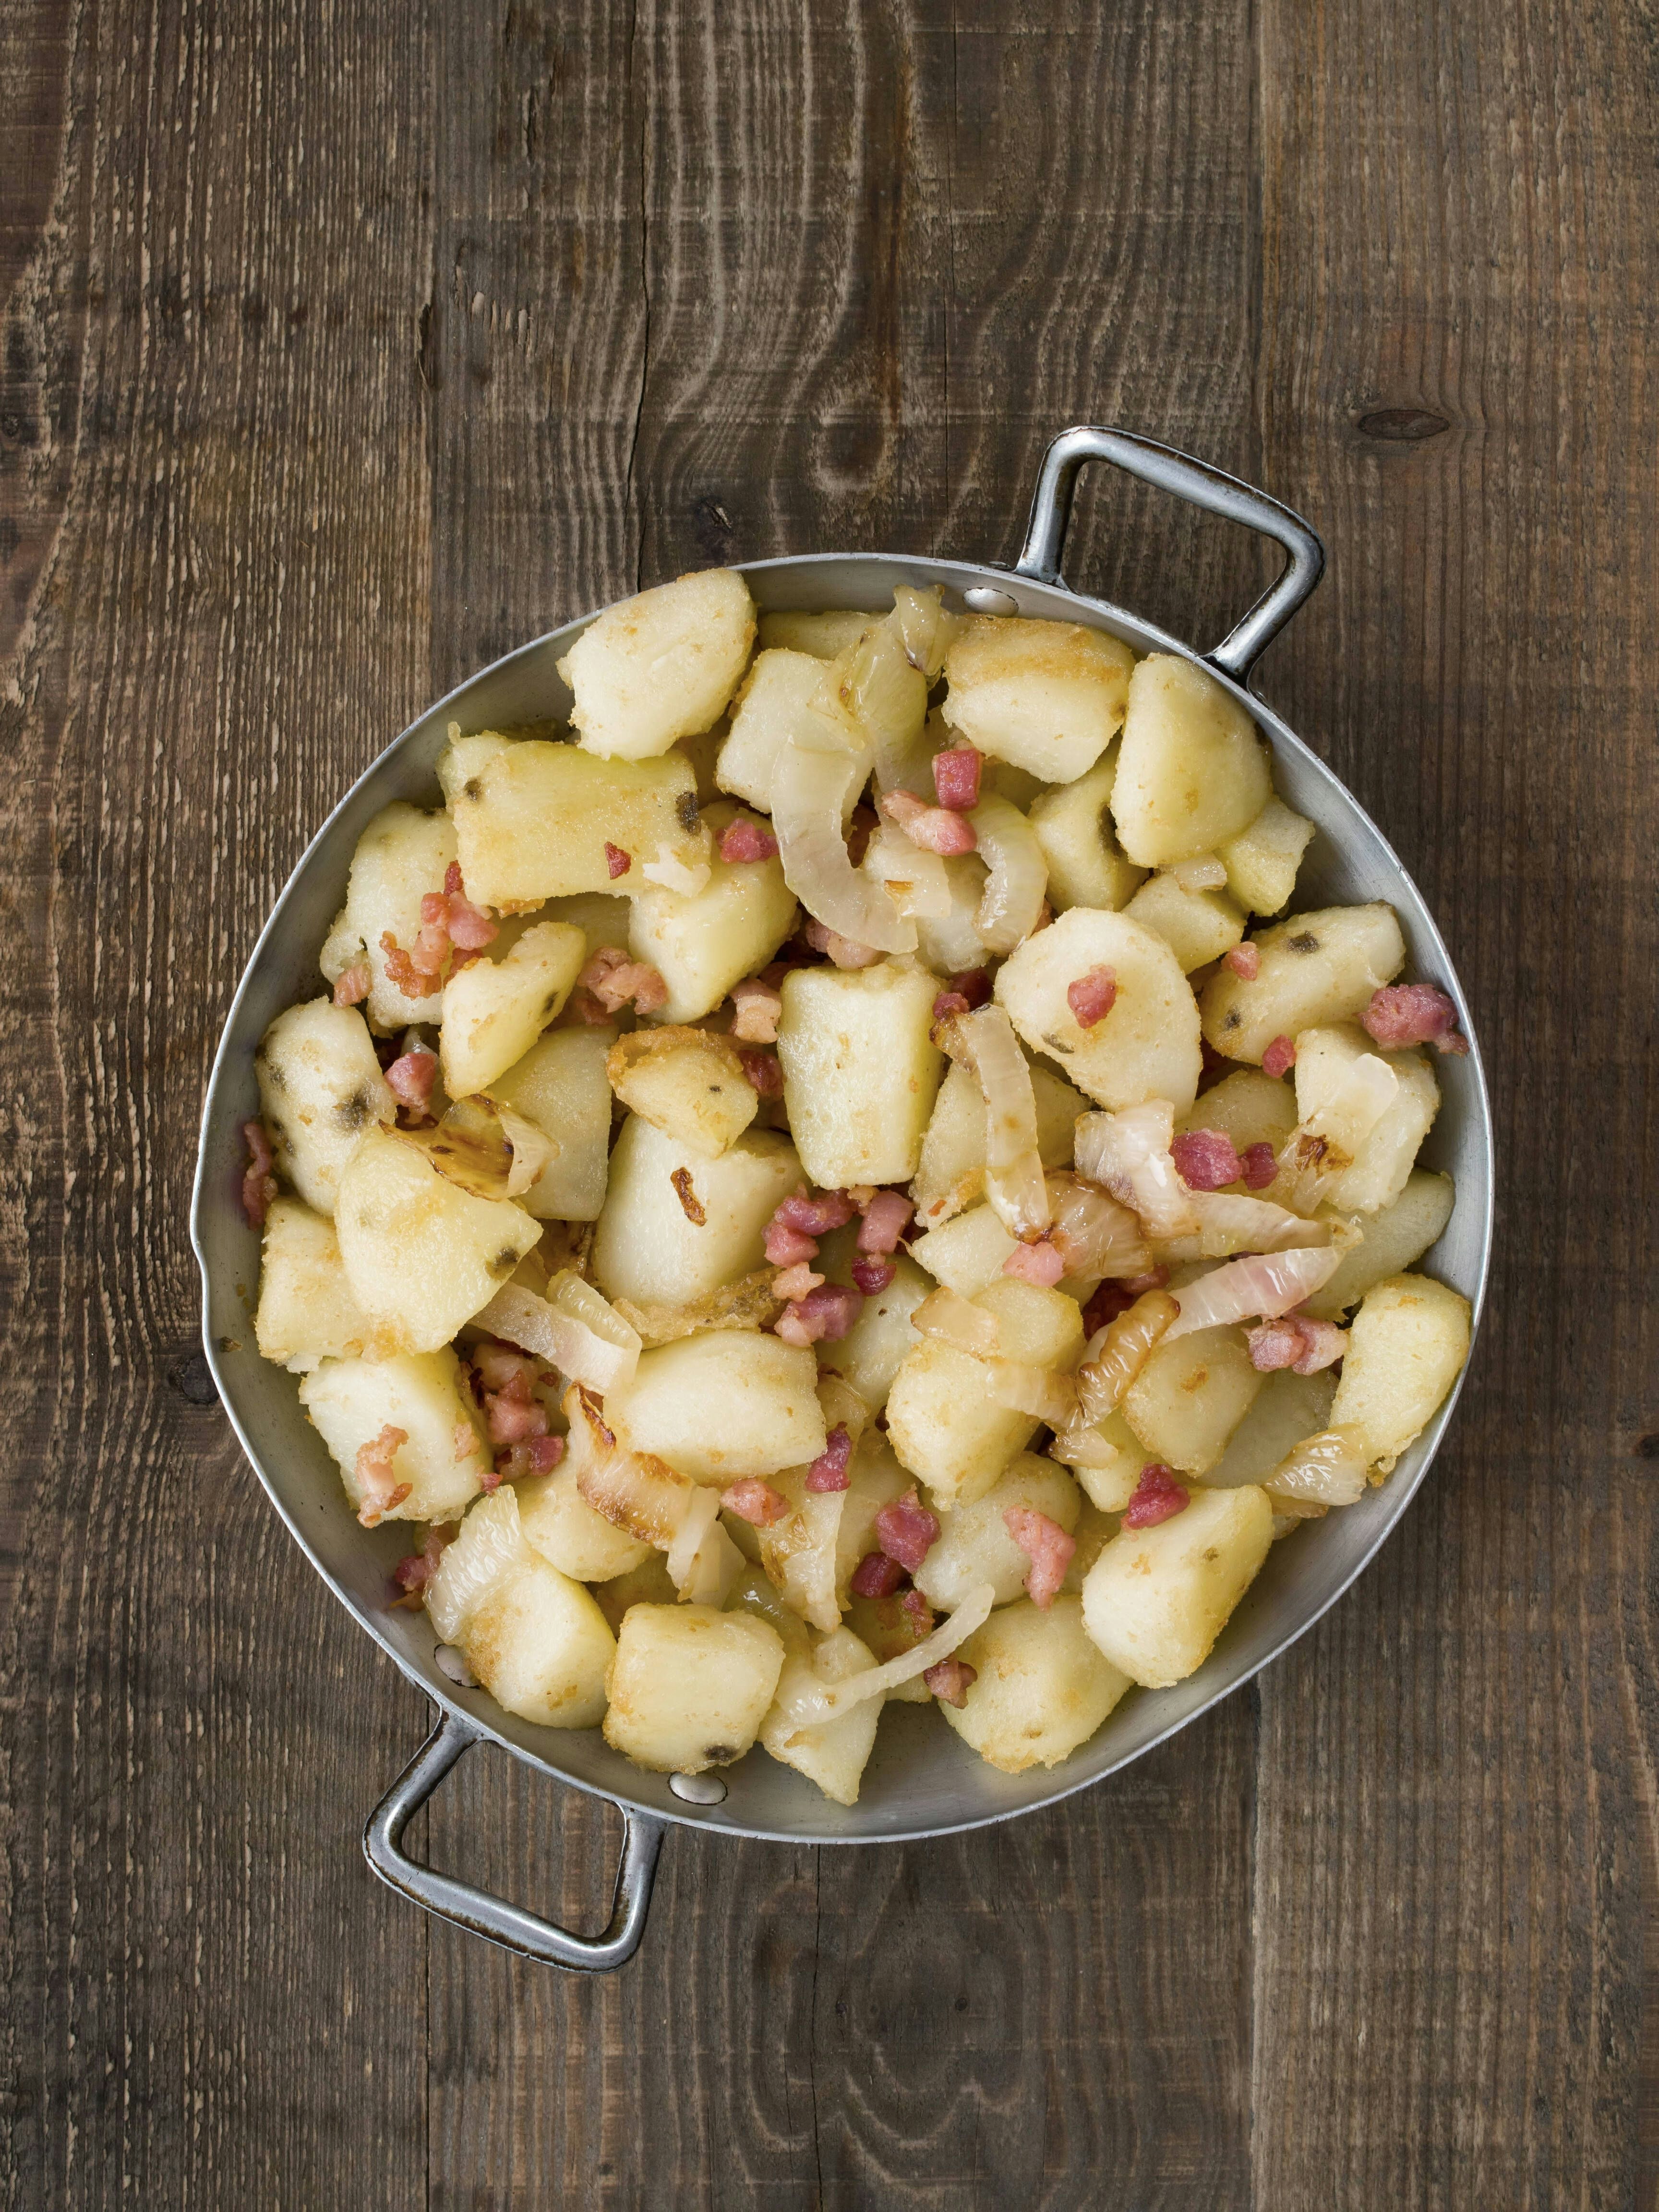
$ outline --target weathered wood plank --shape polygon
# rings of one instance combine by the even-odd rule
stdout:
[[[1263,466],[1322,522],[1335,553],[1330,584],[1273,666],[1269,688],[1359,793],[1425,887],[1471,991],[1493,1076],[1504,1183],[1493,1312],[1449,1448],[1372,1573],[1261,1688],[1255,2148],[1259,2197],[1277,2203],[1613,2205],[1638,2202],[1636,2105],[1659,2059],[1640,2001],[1653,1899],[1652,1483],[1637,1442],[1659,1424],[1646,1312],[1653,1301],[1652,857],[1658,838],[1648,696],[1656,649],[1650,308],[1655,269],[1652,25],[1638,9],[1381,7],[1341,1],[1262,11]]]

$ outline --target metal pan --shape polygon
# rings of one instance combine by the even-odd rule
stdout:
[[[270,1497],[312,1564],[357,1620],[440,1709],[435,1731],[368,1821],[364,1847],[377,1874],[419,1905],[526,1956],[591,1971],[620,1966],[639,1945],[665,1822],[681,1821],[738,1836],[830,1844],[920,1839],[1001,1820],[1054,1802],[1135,1759],[1248,1680],[1321,1617],[1374,1555],[1425,1475],[1449,1416],[1455,1391],[1385,1484],[1353,1507],[1310,1525],[1275,1549],[1205,1666],[1176,1688],[1132,1692],[1090,1743],[1054,1770],[1007,1777],[986,1765],[922,1707],[890,1706],[855,1808],[832,1805],[805,1779],[757,1752],[726,1774],[720,1802],[692,1805],[608,1748],[598,1731],[551,1731],[505,1715],[483,1691],[459,1686],[442,1672],[425,1615],[386,1608],[387,1577],[405,1541],[392,1527],[367,1533],[356,1522],[327,1452],[301,1411],[293,1377],[259,1359],[251,1320],[260,1253],[239,1205],[242,1122],[257,1111],[253,1049],[277,1012],[318,990],[317,950],[343,897],[351,852],[370,818],[392,799],[436,802],[435,768],[452,720],[471,730],[564,716],[571,702],[555,667],[591,616],[507,655],[434,706],[386,750],[336,808],[291,877],[261,936],[235,995],[206,1095],[191,1231],[204,1279],[206,1354],[234,1428]],[[884,608],[899,581],[945,586],[949,604],[1079,622],[1202,665],[1247,707],[1273,750],[1278,790],[1318,828],[1298,880],[1299,906],[1387,900],[1400,915],[1413,974],[1444,985],[1472,1041],[1475,1031],[1448,955],[1422,897],[1374,823],[1329,770],[1248,688],[1254,663],[1317,584],[1324,555],[1314,531],[1282,505],[1199,461],[1130,433],[1079,427],[1057,436],[1044,458],[1023,555],[1012,569],[926,557],[831,554],[750,563],[743,570],[760,608]],[[399,1844],[404,1826],[467,1747],[491,1740],[554,1779],[610,1800],[623,1812],[625,1832],[612,1917],[603,1936],[589,1941],[409,1858]],[[1277,541],[1290,556],[1278,581],[1213,652],[1203,655],[1129,612],[1070,591],[1059,566],[1077,472],[1085,460],[1101,459]],[[1458,1203],[1428,1266],[1480,1309],[1492,1236],[1493,1139],[1478,1042],[1468,1057],[1437,1063],[1445,1099],[1425,1159],[1455,1175]]]

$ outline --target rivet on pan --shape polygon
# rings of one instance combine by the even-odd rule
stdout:
[[[727,1785],[719,1776],[713,1773],[686,1774],[676,1772],[669,1776],[670,1790],[684,1802],[700,1806],[713,1806],[722,1802],[727,1796]]]
[[[997,587],[988,586],[975,586],[965,589],[963,595],[966,605],[975,612],[990,615],[1012,616],[1018,613],[1018,603],[1010,593]]]
[[[453,1682],[461,1686],[476,1686],[476,1680],[462,1652],[458,1647],[447,1644],[437,1645],[434,1655],[435,1663],[441,1673]]]

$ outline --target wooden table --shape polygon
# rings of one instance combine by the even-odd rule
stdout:
[[[1054,6],[541,5],[0,0],[0,881],[9,933],[0,1203],[7,1404],[0,1756],[0,2033],[9,2205],[1006,2208],[1620,2207],[1655,2203],[1659,2149],[1654,1679],[1659,1419],[1652,1357],[1656,568],[1656,33],[1638,0],[1056,0]],[[335,798],[419,708],[479,664],[584,608],[708,562],[863,545],[1011,558],[1044,441],[1073,420],[1133,425],[1217,460],[1306,511],[1329,543],[1329,580],[1266,666],[1267,693],[1360,795],[1428,892],[1471,990],[1494,1079],[1504,1172],[1496,1287],[1468,1395],[1426,1489],[1364,1583],[1280,1664],[1165,1750],[1048,1815],[930,1847],[815,1852],[674,1835],[639,1960],[596,1983],[527,1967],[428,1923],[374,1882],[357,1848],[364,1813],[425,1729],[426,1707],[302,1567],[210,1401],[185,1222],[199,1097],[223,1009],[273,894]],[[437,1802],[425,1843],[435,1860],[591,1924],[617,1842],[610,1818],[481,1754]],[[1258,585],[1258,549],[1115,480],[1086,488],[1068,564],[1074,579],[1211,643]]]

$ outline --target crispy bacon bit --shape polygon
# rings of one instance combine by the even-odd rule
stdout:
[[[498,935],[497,925],[489,919],[488,913],[465,897],[460,866],[458,861],[450,863],[446,877],[447,927],[452,944],[463,951],[478,951]]]
[[[824,1449],[809,1467],[803,1484],[806,1492],[818,1494],[847,1491],[850,1486],[849,1464],[853,1448],[850,1434],[845,1423],[837,1423],[829,1430]]]
[[[936,1043],[939,1041],[937,1033],[938,1025],[953,1018],[971,1012],[969,1001],[963,994],[947,989],[937,994],[933,1005],[930,1034]]]
[[[1045,1238],[1028,1243],[1021,1243],[1003,1263],[1003,1275],[1039,1287],[1054,1287],[1066,1273],[1066,1263],[1057,1245]]]
[[[777,838],[754,821],[744,817],[738,817],[726,828],[720,842],[719,855],[723,863],[761,863],[777,855],[780,849]]]
[[[1136,1490],[1123,1513],[1121,1525],[1131,1529],[1154,1527],[1184,1510],[1190,1501],[1188,1491],[1176,1480],[1173,1469],[1161,1463],[1152,1463],[1143,1467]]]
[[[506,1448],[547,1434],[550,1424],[546,1408],[532,1399],[521,1398],[513,1391],[486,1395],[485,1410],[488,1431],[492,1445]]]
[[[431,995],[441,985],[442,963],[448,950],[447,932],[423,925],[412,953],[402,949],[391,932],[382,932],[380,942],[386,974],[393,987],[414,1000]]]
[[[934,757],[933,777],[939,805],[951,811],[969,812],[979,802],[984,756],[969,744],[960,741]]]
[[[817,1239],[779,1220],[775,1214],[765,1232],[763,1249],[766,1259],[771,1265],[787,1268],[817,1257],[818,1247]]]
[[[484,1392],[512,1391],[521,1397],[527,1397],[540,1372],[534,1357],[519,1348],[492,1339],[483,1339],[473,1346],[470,1357],[471,1365]]]
[[[720,1509],[756,1527],[770,1527],[787,1516],[792,1509],[787,1499],[761,1478],[748,1478],[726,1486],[720,1493]]]
[[[853,1260],[849,1271],[857,1287],[866,1296],[875,1296],[886,1289],[896,1278],[896,1266],[890,1261],[861,1254]]]
[[[405,1557],[394,1570],[393,1584],[403,1595],[393,1603],[418,1608],[423,1602],[423,1590],[434,1574],[443,1553],[459,1534],[459,1522],[434,1523],[428,1528],[420,1552]]]
[[[842,936],[816,920],[810,920],[805,926],[805,936],[813,949],[827,956],[833,964],[841,969],[860,969],[878,963],[884,957],[879,951]]]
[[[880,1599],[891,1595],[905,1580],[905,1571],[898,1562],[882,1551],[872,1551],[863,1558],[851,1577],[850,1589],[854,1595],[872,1599]]]
[[[492,1477],[483,1478],[483,1487],[492,1492],[502,1480],[514,1480],[552,1471],[562,1461],[567,1445],[563,1437],[550,1436],[533,1437],[508,1448],[504,1456],[499,1459]]]
[[[1259,1372],[1273,1372],[1292,1368],[1304,1352],[1304,1342],[1300,1328],[1293,1319],[1283,1318],[1262,1322],[1248,1332],[1248,1345],[1252,1364]]]
[[[1469,1045],[1456,1027],[1456,1008],[1449,995],[1437,987],[1421,983],[1379,987],[1358,1019],[1372,1039],[1388,1050],[1431,1042],[1441,1054],[1467,1055]]]
[[[386,1070],[386,1079],[400,1105],[412,1115],[425,1119],[439,1068],[437,1056],[422,1048],[416,1048],[394,1060]]]
[[[1258,977],[1261,963],[1260,948],[1253,943],[1243,942],[1229,949],[1224,957],[1224,963],[1234,974],[1246,981],[1254,981]]]
[[[617,880],[629,872],[633,864],[632,855],[624,849],[607,840],[604,846],[608,873],[611,880]]]
[[[368,996],[372,987],[372,969],[366,954],[348,965],[342,972],[333,986],[333,1004],[342,1006],[351,1006],[362,1003]]]
[[[1040,1609],[1048,1609],[1061,1587],[1077,1547],[1075,1539],[1048,1516],[1030,1507],[1012,1507],[1004,1510],[1003,1520],[1013,1541],[1032,1561],[1024,1582],[1029,1596]]]
[[[821,1236],[849,1224],[857,1210],[854,1201],[842,1190],[823,1192],[813,1199],[798,1192],[781,1202],[772,1218],[811,1236]]]
[[[1264,1052],[1261,1064],[1264,1073],[1274,1078],[1284,1077],[1295,1064],[1297,1054],[1293,1041],[1288,1036],[1281,1034],[1272,1040]]]
[[[269,1206],[277,1194],[277,1186],[272,1170],[275,1158],[263,1123],[256,1119],[245,1122],[242,1132],[247,1153],[247,1164],[241,1183],[241,1202],[250,1226],[263,1227]]]
[[[738,1055],[745,1079],[761,1097],[775,1097],[782,1096],[784,1085],[781,1068],[775,1055],[760,1050],[739,1048]]]
[[[915,1212],[914,1201],[900,1191],[884,1188],[877,1191],[866,1205],[856,1240],[857,1249],[862,1253],[885,1256],[895,1250]]]
[[[441,988],[447,963],[451,972],[477,954],[499,934],[497,927],[486,912],[466,899],[459,862],[449,863],[442,891],[423,894],[420,905],[421,926],[413,947],[405,951],[389,932],[382,933],[380,943],[388,978],[404,995],[415,1000],[428,997]]]
[[[928,1689],[941,1701],[959,1709],[965,1705],[967,1691],[977,1678],[977,1670],[953,1655],[925,1670],[921,1679]]]
[[[1330,1322],[1301,1315],[1291,1315],[1258,1325],[1249,1332],[1248,1341],[1252,1364],[1260,1371],[1269,1372],[1289,1368],[1299,1375],[1310,1375],[1323,1370],[1345,1357],[1347,1342],[1346,1332]]]
[[[1096,966],[1068,985],[1066,993],[1067,1003],[1080,1028],[1092,1029],[1111,1012],[1118,994],[1115,971],[1109,966]]]
[[[1304,1339],[1304,1351],[1294,1364],[1294,1371],[1304,1376],[1321,1371],[1344,1358],[1347,1344],[1347,1333],[1328,1321],[1300,1316],[1296,1317]]]
[[[1083,1311],[1085,1332],[1091,1336],[1125,1312],[1147,1291],[1166,1287],[1168,1280],[1168,1268],[1160,1265],[1144,1274],[1127,1280],[1111,1279],[1103,1281]]]
[[[734,985],[730,994],[735,1009],[730,1035],[739,1042],[771,1044],[776,1042],[778,1024],[781,1012],[781,991],[760,980],[752,977]]]
[[[1248,1146],[1241,1157],[1243,1178],[1248,1189],[1254,1191],[1266,1188],[1273,1182],[1278,1171],[1276,1157],[1270,1141],[1261,1140]]]
[[[707,1224],[707,1212],[694,1188],[691,1172],[688,1168],[681,1167],[672,1171],[670,1177],[685,1218],[692,1225],[702,1227]]]
[[[411,1494],[412,1483],[397,1481],[394,1465],[395,1453],[410,1440],[406,1430],[387,1423],[375,1438],[360,1446],[355,1457],[355,1474],[362,1496],[357,1517],[363,1527],[371,1528]]]
[[[1191,1190],[1215,1191],[1242,1178],[1244,1165],[1230,1136],[1216,1130],[1194,1130],[1176,1135],[1170,1148],[1177,1172]]]
[[[874,1534],[883,1551],[911,1574],[920,1568],[941,1532],[938,1517],[921,1504],[917,1487],[914,1485],[903,1497],[883,1507],[875,1517]]]
[[[776,1296],[788,1303],[799,1303],[823,1283],[825,1278],[811,1271],[806,1261],[803,1261],[786,1267],[773,1278],[772,1288]]]
[[[631,959],[624,949],[607,945],[596,950],[577,978],[579,988],[590,992],[608,1015],[631,1000],[641,1015],[656,1012],[667,1002],[667,986],[656,968]]]
[[[856,1322],[863,1303],[862,1292],[853,1287],[823,1283],[798,1303],[788,1306],[775,1325],[775,1334],[784,1341],[802,1348],[819,1341],[836,1342],[844,1339]]]
[[[962,814],[945,806],[930,807],[908,791],[895,790],[884,794],[879,802],[879,812],[896,825],[915,846],[950,858],[975,851],[978,838],[971,823]]]

